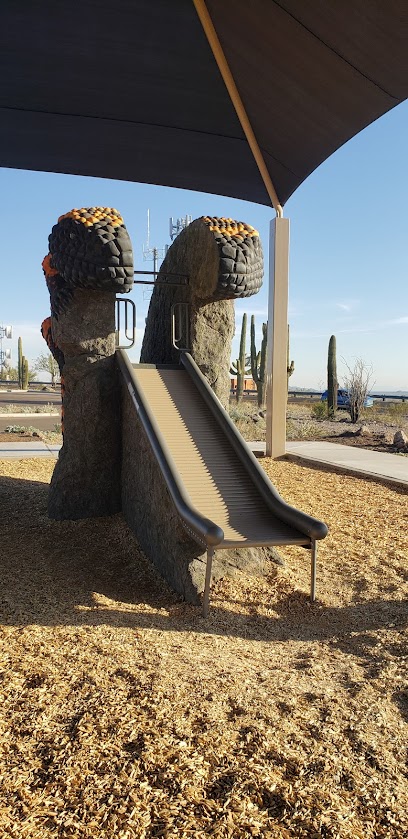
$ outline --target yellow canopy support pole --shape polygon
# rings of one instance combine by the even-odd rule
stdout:
[[[266,189],[277,215],[271,222],[270,238],[268,329],[267,389],[266,406],[266,455],[275,458],[280,457],[286,453],[287,357],[288,262],[289,254],[289,220],[283,218],[283,211],[233,77],[204,0],[193,0],[198,15],[240,122],[264,183]]]
[[[286,414],[288,383],[287,372],[288,273],[289,269],[289,219],[277,217],[270,221],[269,269],[268,324],[267,340],[266,411],[266,455],[276,459],[286,454]]]
[[[195,7],[208,41],[238,117],[259,170],[269,197],[278,217],[282,217],[283,211],[268,171],[261,151],[251,125],[227,61],[204,0],[193,0]]]

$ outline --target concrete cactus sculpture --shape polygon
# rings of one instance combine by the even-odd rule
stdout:
[[[183,336],[194,358],[224,406],[228,404],[230,385],[230,368],[231,346],[235,325],[233,300],[255,294],[261,287],[263,275],[263,260],[262,247],[258,232],[250,225],[227,218],[205,216],[197,219],[181,232],[169,249],[160,269],[158,279],[163,284],[155,288],[150,304],[141,354],[141,361],[149,363],[173,363],[178,361],[178,351],[172,346],[172,307],[182,304],[189,306],[189,335]]]
[[[171,322],[172,308],[181,304],[189,310],[189,334],[181,335],[180,344],[188,345],[193,357],[224,406],[229,402],[231,345],[234,332],[234,299],[253,295],[261,286],[263,274],[262,248],[258,234],[250,225],[207,216],[195,220],[181,232],[169,249],[158,275],[161,284],[155,288],[150,303],[140,362],[155,365],[178,364],[180,352],[172,345]],[[143,550],[174,588],[190,601],[196,602],[204,586],[206,552],[184,529],[173,505],[169,503],[169,496],[161,472],[139,418],[135,413],[128,389],[123,386],[123,459],[122,463],[123,511]],[[217,552],[213,565],[213,578],[232,573],[237,567],[259,571],[260,559],[271,553],[269,548],[232,548]]]
[[[92,207],[72,210],[59,218],[49,237],[49,252],[42,263],[50,296],[51,320],[43,323],[43,334],[51,351],[58,362],[63,379],[64,439],[52,480],[49,497],[49,515],[57,519],[73,519],[114,513],[120,510],[120,465],[121,435],[118,405],[120,401],[118,380],[113,356],[115,351],[115,293],[129,291],[133,283],[133,259],[131,242],[122,218],[113,207]]]

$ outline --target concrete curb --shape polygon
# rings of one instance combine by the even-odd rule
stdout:
[[[396,454],[382,453],[370,450],[333,443],[320,443],[316,441],[295,441],[286,443],[286,459],[299,460],[307,464],[319,466],[364,478],[408,488],[408,458],[401,457]],[[265,443],[260,442],[248,443],[253,452],[260,457],[265,456]]]
[[[0,443],[0,460],[5,459],[17,459],[52,457],[57,460],[61,445],[49,445],[41,441],[32,443],[31,442],[11,443]]]
[[[60,411],[53,413],[38,412],[22,413],[0,413],[0,420],[11,418],[10,419],[20,418],[18,419],[25,418],[34,418],[39,417],[50,418],[54,417],[58,419],[60,416]]]
[[[391,454],[384,454],[370,450],[330,443],[321,444],[314,442],[287,442],[286,458],[296,460],[364,478],[401,486],[408,489],[408,459]],[[50,457],[57,459],[61,445],[52,445],[41,441],[33,443],[0,443],[0,460],[9,458]],[[265,443],[259,442],[249,442],[248,445],[257,456],[265,456]]]

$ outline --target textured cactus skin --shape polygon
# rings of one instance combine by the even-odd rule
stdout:
[[[24,355],[22,357],[22,387],[23,391],[28,389],[29,377],[29,370],[28,361]]]
[[[337,394],[338,386],[336,360],[336,339],[333,334],[330,338],[328,350],[327,378],[328,390],[328,398],[327,403],[329,416],[333,416],[337,409]]]
[[[290,328],[288,324],[287,343],[287,370],[288,390],[289,388],[289,379],[292,375],[295,369],[295,365],[293,360],[290,361]]]
[[[236,375],[237,379],[236,398],[237,402],[241,401],[243,397],[244,381],[246,373],[249,372],[246,367],[246,341],[247,319],[246,313],[243,314],[241,333],[239,356],[235,363],[234,362],[230,370],[231,374]]]
[[[71,306],[75,289],[86,289],[100,291],[128,292],[133,284],[133,257],[131,241],[121,215],[114,208],[104,207],[84,207],[79,210],[74,209],[60,216],[48,237],[49,251],[42,264],[48,289],[50,294],[51,315],[56,319]]]
[[[231,219],[205,216],[200,219],[201,224],[205,224],[214,237],[219,253],[219,271],[217,287],[213,293],[214,299],[233,299],[247,297],[257,293],[262,284],[264,270],[263,265],[263,253],[259,234],[251,225]]]
[[[263,322],[262,329],[262,335],[261,350],[257,352],[255,341],[255,318],[253,314],[251,317],[251,373],[257,389],[258,405],[260,408],[264,406],[265,402],[266,380],[265,374],[266,368],[267,331],[267,324]]]

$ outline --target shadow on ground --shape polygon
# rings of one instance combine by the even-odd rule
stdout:
[[[272,604],[272,616],[260,614],[261,603],[251,602],[248,615],[248,602],[231,602],[231,610],[226,609],[215,596],[209,618],[203,619],[199,609],[183,603],[172,593],[147,561],[121,516],[71,522],[54,522],[47,518],[48,484],[2,477],[0,481],[2,556],[0,571],[0,620],[3,625],[16,626],[35,624],[50,626],[107,624],[116,627],[145,627],[184,632],[192,631],[218,635],[230,635],[251,640],[283,642],[290,640],[326,642],[348,654],[360,657],[370,677],[375,677],[384,664],[385,647],[372,639],[370,632],[392,628],[402,630],[408,624],[408,605],[399,599],[366,600],[341,607],[331,607],[318,602],[312,606],[306,594],[291,592]],[[399,657],[407,654],[406,646],[394,641],[387,654]],[[278,573],[274,565],[270,575]],[[301,555],[300,562],[309,561]]]

